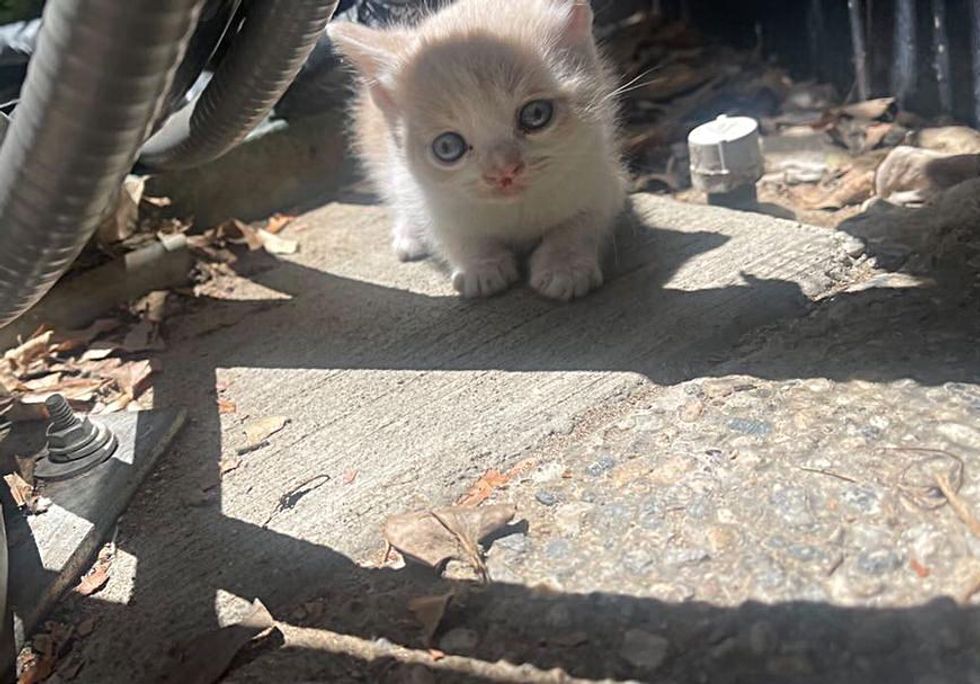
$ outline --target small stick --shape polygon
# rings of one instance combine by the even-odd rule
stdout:
[[[800,469],[804,471],[823,475],[835,478],[846,482],[858,484],[858,480],[850,477],[822,469],[803,466],[799,466]]]
[[[976,537],[980,538],[980,521],[972,513],[968,505],[958,493],[954,489],[946,475],[940,473],[935,475],[937,485],[957,515],[961,520]]]

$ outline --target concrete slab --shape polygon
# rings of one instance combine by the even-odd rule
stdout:
[[[170,645],[241,616],[257,596],[280,618],[309,595],[387,596],[390,604],[403,607],[407,591],[436,591],[431,580],[411,587],[404,574],[372,568],[381,552],[380,524],[388,514],[452,501],[484,471],[585,443],[601,427],[630,414],[670,386],[741,371],[771,381],[822,378],[888,383],[920,372],[926,385],[966,380],[972,357],[954,365],[930,353],[919,370],[858,355],[848,364],[825,347],[823,333],[793,323],[813,310],[813,300],[848,284],[854,265],[838,238],[829,231],[756,215],[637,197],[638,223],[625,228],[618,241],[613,275],[605,289],[570,307],[547,302],[521,288],[489,301],[465,302],[453,296],[444,273],[431,264],[399,265],[389,251],[385,213],[376,207],[335,204],[302,216],[287,230],[302,243],[302,253],[285,260],[247,263],[248,279],[231,278],[212,287],[223,298],[192,303],[187,313],[169,322],[166,369],[154,389],[155,405],[189,407],[190,424],[133,504],[121,527],[111,581],[97,599],[79,608],[97,619],[97,629],[85,642],[86,665],[79,682],[144,681],[165,664]],[[330,613],[330,625],[361,639],[402,639],[404,614],[385,616],[344,604],[349,619]],[[238,456],[250,420],[281,415],[291,422],[262,449]],[[860,296],[821,325],[853,331],[856,344],[872,330]],[[595,590],[630,593],[631,583],[596,577]],[[279,499],[318,476],[326,484],[304,490],[284,511]],[[340,682],[332,670],[314,668],[294,675]],[[217,394],[238,406],[234,414],[218,415]],[[513,584],[512,605],[525,605],[528,593]],[[765,354],[769,340],[781,341],[783,354]]]

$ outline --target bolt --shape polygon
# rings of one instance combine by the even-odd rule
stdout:
[[[64,430],[79,425],[81,422],[74,414],[66,399],[61,394],[53,394],[45,400],[45,405],[52,421],[51,430]]]

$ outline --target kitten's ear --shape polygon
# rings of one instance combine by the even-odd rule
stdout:
[[[560,36],[561,43],[568,47],[576,47],[587,44],[591,41],[594,15],[589,0],[565,0],[568,6],[567,13],[565,17]]]
[[[396,32],[378,30],[351,22],[335,22],[328,24],[328,35],[334,47],[357,71],[364,80],[373,100],[381,109],[389,112],[395,108],[389,81],[392,73],[398,65],[397,51],[403,39]]]

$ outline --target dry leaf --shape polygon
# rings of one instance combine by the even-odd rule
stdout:
[[[298,242],[280,237],[272,233],[262,229],[258,229],[257,233],[262,242],[264,249],[271,254],[284,255],[293,254],[298,251]]]
[[[262,248],[263,244],[262,239],[259,235],[257,229],[237,219],[231,219],[215,228],[213,234],[217,240],[224,240],[233,244],[246,244],[249,250],[254,251]]]
[[[118,243],[132,236],[136,231],[138,223],[139,213],[138,209],[145,186],[146,177],[129,176],[125,180],[116,197],[115,204],[110,214],[103,219],[96,233],[98,242],[104,245]]]
[[[505,473],[501,473],[495,469],[490,469],[471,487],[469,491],[457,500],[457,505],[464,506],[477,506],[491,496],[495,490],[505,485],[513,479],[526,473],[533,467],[534,463],[530,458],[519,463]]]
[[[282,430],[289,421],[288,418],[280,416],[269,416],[250,421],[245,428],[246,444],[246,448],[251,449],[265,442],[269,437]]]
[[[509,482],[510,477],[494,469],[490,469],[457,501],[457,505],[466,506],[476,506],[490,497],[494,490],[505,485]]]
[[[219,398],[217,402],[218,406],[218,410],[219,414],[232,414],[237,412],[237,407],[236,403],[228,399]]]
[[[141,318],[154,324],[159,324],[164,320],[165,314],[165,310],[169,292],[164,290],[159,290],[150,292],[139,300],[133,307],[134,312],[140,314]]]
[[[45,654],[35,660],[29,667],[25,669],[17,680],[17,684],[39,684],[48,679],[54,670],[55,662],[54,654]]]
[[[50,354],[50,346],[54,335],[53,331],[48,330],[29,339],[19,346],[7,351],[3,357],[13,364],[15,372],[19,369],[25,369],[33,362]]]
[[[73,351],[87,346],[102,335],[118,328],[121,324],[118,319],[110,318],[96,320],[85,329],[55,333],[52,342],[52,349],[57,352],[64,352]]]
[[[110,563],[104,563],[98,562],[88,574],[83,577],[75,588],[75,592],[83,596],[89,596],[99,591],[107,584],[109,577]]]
[[[251,611],[242,621],[199,636],[188,642],[182,650],[180,662],[165,674],[161,681],[179,684],[212,684],[220,680],[231,664],[236,655],[252,640],[275,629],[277,623],[259,599],[254,599]]]
[[[387,542],[407,559],[411,559],[437,569],[451,558],[470,562],[479,574],[485,573],[479,542],[507,525],[516,514],[516,508],[509,503],[481,508],[452,507],[420,512],[406,513],[389,517],[384,524],[384,536]]]
[[[265,228],[266,231],[273,234],[277,234],[280,232],[296,218],[294,216],[277,213],[270,217]]]
[[[348,485],[352,484],[356,479],[358,474],[358,470],[348,470],[343,474],[342,479],[343,484]]]
[[[17,472],[4,475],[3,479],[7,484],[10,490],[12,496],[18,508],[22,508],[29,507],[31,503],[35,498],[34,487],[20,476]]]
[[[821,199],[811,204],[813,209],[834,210],[849,206],[860,204],[872,196],[874,189],[874,172],[856,169],[848,172],[840,181],[838,187],[828,193]]]
[[[125,363],[109,372],[109,377],[114,380],[122,393],[131,400],[140,396],[148,388],[150,378],[157,369],[156,364],[149,360],[141,360]]]
[[[869,120],[878,120],[894,112],[895,103],[896,101],[894,97],[886,97],[863,101],[842,107],[838,110],[842,115],[853,118]]]
[[[413,598],[408,603],[408,609],[423,628],[423,643],[427,646],[432,644],[447,609],[454,596],[453,591],[445,594]]]

